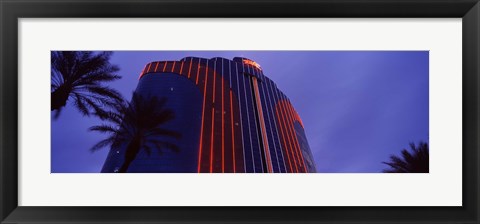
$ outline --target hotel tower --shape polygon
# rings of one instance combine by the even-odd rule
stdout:
[[[187,57],[177,61],[156,61],[147,64],[140,75],[139,82],[135,91],[142,96],[154,96],[167,99],[164,107],[174,111],[175,118],[162,125],[165,129],[173,130],[181,134],[180,140],[159,136],[177,145],[180,149],[177,153],[166,149],[161,153],[153,153],[140,152],[129,167],[127,172],[148,173],[302,173],[317,172],[304,130],[304,124],[287,97],[279,90],[274,82],[264,75],[261,66],[250,59],[237,57],[232,60],[217,57],[209,59],[193,57]],[[117,172],[124,160],[125,148],[111,148],[101,172]]]

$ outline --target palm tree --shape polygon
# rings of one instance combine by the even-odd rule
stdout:
[[[383,172],[388,173],[429,173],[429,148],[427,143],[423,142],[419,142],[417,147],[414,143],[410,143],[410,147],[412,152],[410,152],[406,149],[401,150],[402,158],[392,155],[390,157],[390,162],[382,162],[391,168],[383,170]]]
[[[88,116],[93,113],[101,115],[105,114],[105,108],[113,106],[119,102],[123,101],[121,94],[115,90],[101,84],[122,78],[115,74],[119,70],[118,66],[109,63],[111,52],[104,52],[96,53],[89,51],[52,51],[51,56],[51,111],[56,111],[55,118],[60,114],[61,110],[67,103],[71,99],[76,107],[83,115]]]
[[[166,101],[165,97],[159,100],[157,97],[143,97],[138,94],[134,93],[131,102],[115,107],[115,110],[107,113],[104,119],[112,124],[104,124],[91,127],[89,131],[96,131],[109,134],[107,138],[99,142],[92,147],[90,151],[95,151],[108,146],[115,149],[126,146],[123,164],[118,171],[123,173],[127,171],[131,163],[137,156],[141,149],[144,149],[149,156],[153,147],[160,153],[166,148],[178,153],[179,149],[178,146],[168,141],[162,140],[158,137],[171,137],[179,139],[182,136],[177,132],[165,129],[162,125],[174,119],[174,114],[172,110],[166,109],[164,107]]]

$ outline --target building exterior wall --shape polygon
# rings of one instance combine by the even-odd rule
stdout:
[[[317,172],[316,170],[316,166],[314,160],[314,158],[311,152],[305,133],[303,126],[300,122],[296,121],[294,123],[294,127],[301,151],[302,155],[303,155],[304,161],[306,168],[306,172],[313,173]]]
[[[161,136],[154,136],[155,140],[171,142],[181,149],[178,153],[168,149],[162,149],[161,151],[151,150],[149,155],[146,150],[140,151],[136,158],[129,167],[128,172],[181,173],[197,172],[197,167],[198,145],[199,139],[198,130],[200,129],[201,119],[200,115],[202,107],[201,102],[203,97],[196,85],[186,78],[173,73],[151,73],[144,76],[140,79],[135,92],[146,98],[150,96],[164,97],[168,99],[165,104],[165,108],[173,111],[175,118],[165,123],[162,128],[180,133],[181,137],[178,139]],[[125,145],[115,150],[111,150],[103,167],[102,172],[115,172],[122,165],[126,147]]]
[[[315,172],[315,167],[300,118],[288,99],[276,86],[274,82],[264,75],[259,65],[249,59],[236,57],[232,60],[217,58],[210,59],[190,57],[175,61],[158,61],[147,64],[141,73],[139,84],[136,91],[142,94],[154,94],[160,97],[167,97],[168,102],[176,102],[171,105],[176,112],[176,119],[192,121],[192,126],[171,125],[184,136],[188,135],[189,139],[180,140],[181,150],[187,153],[177,157],[161,156],[145,156],[133,162],[129,172],[173,172],[256,173]],[[105,164],[103,172],[114,172],[114,165],[122,162],[111,152],[119,150],[112,149]],[[175,94],[167,91],[175,84]],[[180,162],[188,162],[188,165],[174,165]],[[152,165],[156,163],[163,163],[168,165]],[[184,94],[178,93],[185,90]]]

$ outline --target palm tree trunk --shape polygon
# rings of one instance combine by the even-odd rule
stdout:
[[[134,159],[125,159],[124,163],[123,163],[118,172],[121,173],[126,173],[130,165],[133,160]]]
[[[118,172],[121,173],[125,173],[127,172],[130,165],[136,157],[137,156],[139,151],[140,151],[140,140],[138,139],[134,139],[128,146],[126,151],[125,153],[124,162],[120,168]]]

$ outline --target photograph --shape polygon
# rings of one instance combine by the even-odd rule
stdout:
[[[0,189],[0,223],[330,223],[334,224],[397,223],[480,223],[479,150],[480,112],[480,0],[418,0],[404,1],[386,0],[364,1],[339,0],[197,1],[183,0],[111,1],[71,0],[0,0],[0,72]]]
[[[429,51],[274,51],[270,50],[238,51],[80,51],[51,51],[51,173],[429,173]]]

